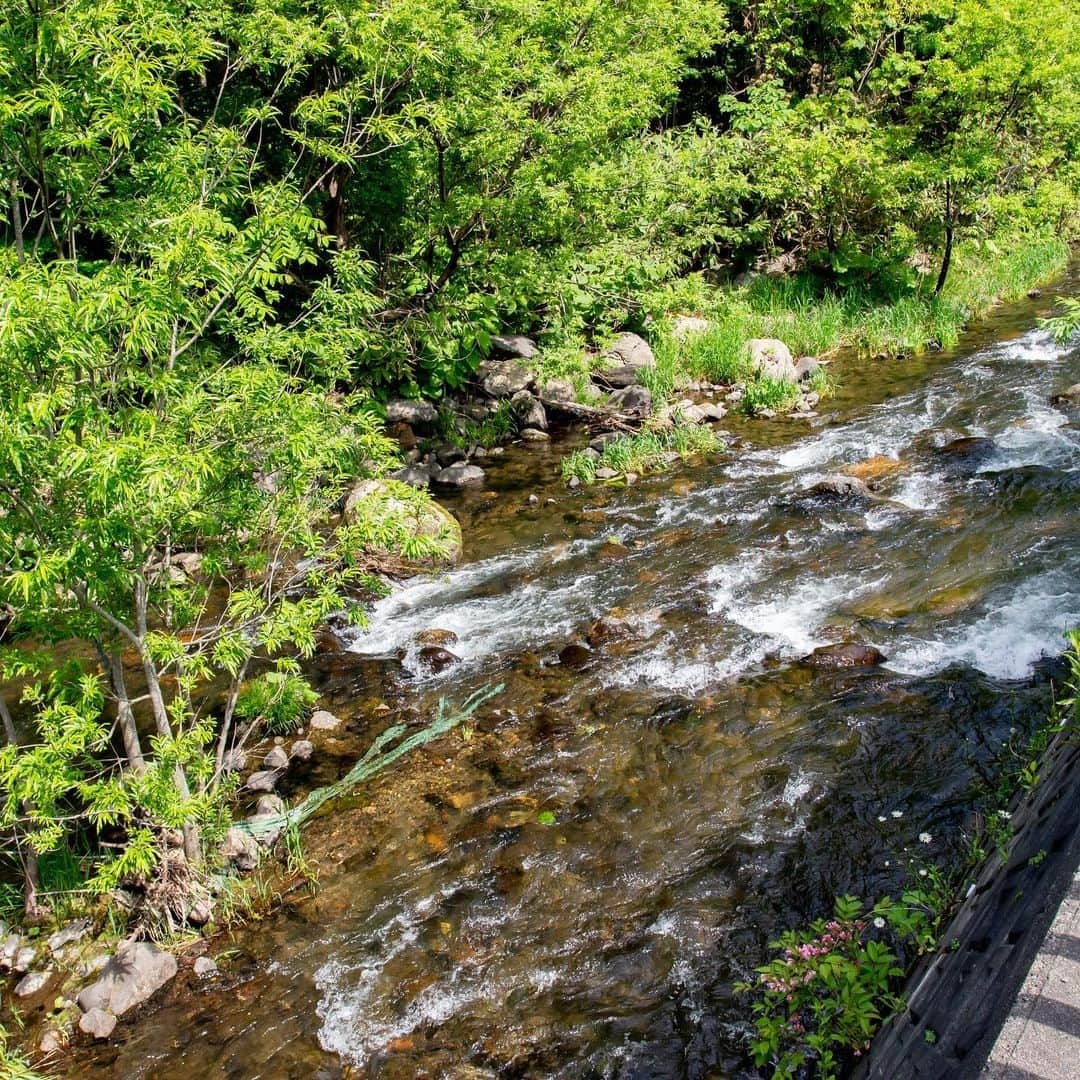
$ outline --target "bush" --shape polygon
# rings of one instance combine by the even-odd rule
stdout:
[[[241,690],[236,703],[236,715],[244,720],[262,723],[267,732],[274,735],[287,735],[302,727],[318,699],[318,695],[303,678],[295,674],[275,671],[267,673],[251,681]]]

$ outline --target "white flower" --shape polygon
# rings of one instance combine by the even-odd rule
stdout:
[[[873,921],[874,926],[879,929],[883,929],[886,925],[884,917],[877,916]]]
[[[883,823],[887,821],[887,818],[883,815],[878,815],[877,821],[878,819],[878,821]]]
[[[891,816],[896,819],[900,819],[903,815],[903,811],[899,810],[891,810]]]
[[[1005,820],[1011,819],[1012,814],[1007,811],[1003,810],[998,810],[998,816]]]
[[[884,864],[885,867],[890,867],[891,863],[889,860],[886,860]]]
[[[918,872],[920,877],[926,877],[928,872],[925,868],[921,868]]]
[[[926,844],[931,844],[933,837],[927,832],[923,832],[919,834],[919,839],[921,843]]]

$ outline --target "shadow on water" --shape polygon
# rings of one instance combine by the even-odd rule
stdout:
[[[632,487],[570,495],[558,484],[555,454],[525,450],[491,467],[491,489],[455,503],[468,537],[466,564],[440,579],[414,582],[377,606],[370,630],[343,656],[320,658],[315,678],[351,726],[314,767],[319,782],[343,773],[382,721],[427,715],[441,694],[456,699],[497,680],[508,689],[478,713],[476,727],[424,747],[405,767],[323,812],[309,830],[310,857],[320,866],[319,895],[290,894],[281,913],[238,935],[219,982],[180,976],[157,1012],[120,1028],[117,1044],[75,1055],[72,1076],[167,1077],[711,1077],[741,1075],[747,1007],[731,989],[758,962],[777,928],[823,913],[839,891],[871,897],[904,884],[911,858],[953,861],[967,842],[980,790],[993,781],[1003,742],[1021,739],[1048,710],[1063,630],[1080,620],[1080,430],[1075,416],[1049,406],[1051,394],[1080,378],[1080,360],[1033,328],[1036,304],[1000,310],[954,352],[897,363],[844,361],[835,411],[814,423],[732,424],[736,447],[717,461]],[[843,640],[877,647],[885,666],[822,671],[799,661],[814,648]],[[454,632],[461,663],[435,676],[419,665],[415,634],[432,627]],[[814,483],[844,468],[869,480],[871,498],[827,499],[807,494]],[[561,649],[593,642],[559,663]]]

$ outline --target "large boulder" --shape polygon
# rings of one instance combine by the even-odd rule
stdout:
[[[177,962],[174,956],[159,949],[150,942],[126,942],[120,946],[106,965],[99,979],[81,992],[78,997],[78,1004],[85,1014],[97,1008],[118,1017],[149,999],[152,995],[174,977],[177,971]]]
[[[756,338],[747,340],[747,347],[752,371],[756,374],[770,379],[795,383],[799,381],[799,374],[795,365],[789,347],[782,341],[775,338]]]
[[[440,540],[444,544],[444,561],[455,562],[462,556],[462,537],[460,524],[446,509],[432,501],[417,501],[414,494],[393,481],[370,479],[358,483],[347,496],[343,513],[344,522],[350,523],[356,520],[361,508],[368,504],[379,516],[393,516],[402,519],[414,536]],[[372,553],[378,555],[397,555],[398,553],[376,548]],[[442,470],[440,476],[450,470]]]
[[[575,391],[572,381],[564,379],[551,379],[539,386],[539,394],[542,400],[550,404],[571,403],[575,400]]]
[[[481,385],[485,393],[494,398],[511,398],[517,393],[528,388],[533,380],[533,375],[527,368],[515,361],[509,360],[485,365]]]
[[[596,380],[612,388],[618,389],[636,384],[644,370],[655,366],[655,357],[649,344],[637,334],[625,333],[620,335],[604,355],[602,364],[593,374]]]
[[[501,355],[514,358],[529,359],[537,355],[539,350],[534,340],[522,335],[493,335],[490,340],[492,351]]]
[[[543,431],[548,431],[548,421],[546,411],[542,402],[527,390],[523,390],[515,394],[511,402],[517,417],[522,427]]]
[[[873,646],[848,642],[824,646],[816,649],[801,661],[812,668],[832,669],[854,667],[878,666],[887,659],[878,649]]]
[[[437,419],[437,410],[429,401],[398,399],[389,402],[386,407],[386,418],[388,424],[405,424],[411,427],[421,427],[433,425]]]

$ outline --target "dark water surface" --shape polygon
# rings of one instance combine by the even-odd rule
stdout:
[[[779,926],[823,913],[837,891],[873,896],[902,884],[911,855],[945,861],[963,846],[978,792],[1004,740],[1018,739],[1046,713],[1064,629],[1080,622],[1080,419],[1048,404],[1052,394],[1080,379],[1080,358],[1033,327],[1045,301],[999,309],[954,352],[899,362],[843,360],[840,392],[819,420],[729,425],[736,445],[713,462],[631,487],[569,495],[558,482],[556,452],[509,455],[490,469],[491,488],[453,506],[466,524],[466,563],[448,575],[411,584],[379,605],[355,652],[405,658],[391,663],[356,656],[322,661],[323,687],[353,726],[320,779],[343,772],[376,730],[374,704],[426,716],[441,694],[458,701],[476,687],[503,681],[507,690],[482,710],[470,738],[457,732],[312,823],[309,842],[322,884],[314,901],[297,894],[281,913],[237,935],[218,982],[181,975],[162,1009],[117,1030],[118,1044],[73,1058],[71,1075],[103,1077],[719,1077],[740,1075],[747,1006],[732,993]],[[884,667],[823,673],[797,663],[813,648],[840,639],[876,645],[889,659]],[[827,504],[804,494],[821,477],[867,460],[877,501]],[[430,627],[455,631],[463,664],[435,677],[415,670],[415,634]],[[603,644],[581,669],[558,665],[558,652],[606,614],[624,621],[624,638]],[[609,558],[611,535],[627,547]]]

